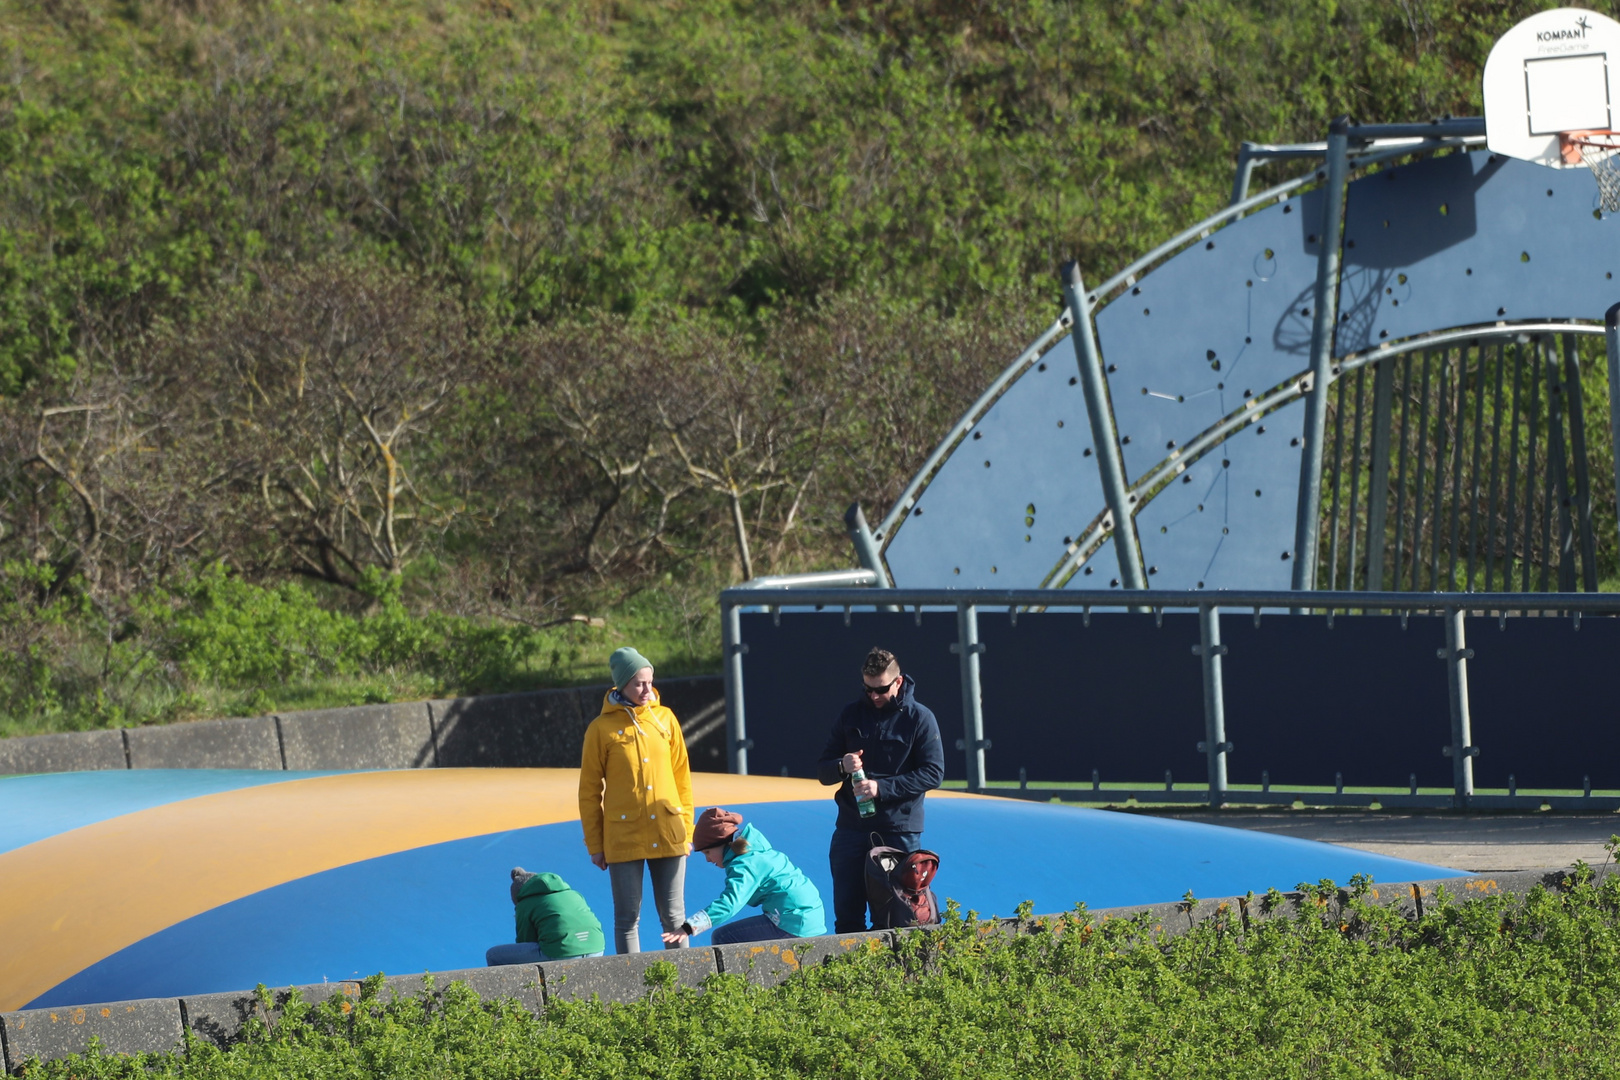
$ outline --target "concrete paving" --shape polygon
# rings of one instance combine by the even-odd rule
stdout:
[[[1596,867],[1609,858],[1604,846],[1612,835],[1620,832],[1620,814],[1572,815],[1482,814],[1292,811],[1236,811],[1168,813],[1160,815],[1348,846],[1380,854],[1481,873],[1561,869],[1581,859]]]

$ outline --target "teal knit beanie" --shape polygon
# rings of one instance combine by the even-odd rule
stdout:
[[[652,663],[634,648],[626,646],[617,650],[611,655],[609,663],[615,688],[622,689],[641,669],[653,667]]]

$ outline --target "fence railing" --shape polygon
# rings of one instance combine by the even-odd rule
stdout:
[[[1322,478],[1324,543],[1316,583],[1329,589],[1465,591],[1599,591],[1598,537],[1594,519],[1594,488],[1613,476],[1609,442],[1610,402],[1584,392],[1582,371],[1594,369],[1597,350],[1579,340],[1602,331],[1590,326],[1526,326],[1438,336],[1346,359],[1328,399],[1329,419]]]
[[[1593,795],[1589,776],[1580,795],[1519,793],[1509,772],[1506,793],[1476,794],[1474,780],[1475,744],[1470,706],[1468,627],[1488,619],[1505,629],[1510,618],[1566,616],[1578,632],[1582,615],[1620,615],[1620,593],[1436,593],[1248,591],[1194,592],[1152,591],[877,589],[816,586],[818,575],[800,575],[787,587],[767,581],[723,591],[721,598],[729,767],[747,774],[753,742],[744,705],[745,657],[749,651],[741,618],[744,608],[770,614],[777,624],[820,611],[842,609],[847,627],[853,610],[913,613],[919,628],[926,613],[955,611],[956,635],[950,651],[957,655],[960,678],[962,730],[956,745],[963,755],[968,790],[1035,797],[1082,800],[1288,805],[1300,800],[1315,805],[1500,808],[1620,810],[1620,795]],[[1223,614],[1275,619],[1349,620],[1376,614],[1399,615],[1402,629],[1411,615],[1438,616],[1444,621],[1444,646],[1434,654],[1445,663],[1445,683],[1450,716],[1450,793],[1419,792],[1415,772],[1407,792],[1347,791],[1340,776],[1331,790],[1280,789],[1263,780],[1258,790],[1235,791],[1228,785],[1228,758],[1234,748],[1227,735],[1221,628]],[[1177,788],[1167,774],[1162,786],[1149,776],[1111,777],[1106,789],[1095,772],[1059,787],[1022,784],[991,788],[985,758],[998,731],[987,732],[980,678],[987,661],[980,631],[981,613],[1016,623],[1020,614],[1077,608],[1089,626],[1091,611],[1119,612],[1127,606],[1151,615],[1160,626],[1165,612],[1197,611],[1198,639],[1192,650],[1202,669],[1204,728],[1198,747],[1207,770],[1204,786]],[[1375,673],[1354,671],[1328,660],[1321,665],[1322,679],[1375,679]],[[1414,634],[1403,648],[1434,650],[1436,638]],[[1016,712],[996,720],[1003,727],[1020,722]],[[1571,745],[1567,751],[1578,758],[1594,748]],[[1588,668],[1579,677],[1599,680],[1602,671]],[[828,577],[842,586],[849,575]]]

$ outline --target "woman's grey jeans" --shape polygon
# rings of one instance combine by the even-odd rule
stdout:
[[[652,878],[655,906],[664,930],[668,932],[678,932],[684,921],[684,872],[687,858],[682,856],[608,863],[614,907],[614,938],[616,954],[640,952],[639,923],[643,894],[643,864]],[[687,947],[665,944],[666,949]]]

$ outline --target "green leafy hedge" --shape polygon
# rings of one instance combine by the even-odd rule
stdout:
[[[713,612],[680,607],[680,593],[653,592],[618,603],[611,624],[581,616],[528,624],[428,610],[412,612],[401,600],[401,579],[374,572],[362,583],[372,602],[366,607],[327,604],[300,581],[254,584],[216,564],[193,576],[142,589],[111,611],[80,592],[51,592],[49,569],[11,561],[0,566],[0,737],[189,719],[605,682],[610,651],[630,641],[656,659],[660,675],[673,676],[710,672],[718,663],[708,646]]]
[[[259,1025],[246,1042],[226,1052],[196,1044],[188,1057],[90,1058],[30,1067],[29,1077],[438,1077],[765,1078],[1124,1077],[1228,1080],[1233,1077],[1609,1077],[1620,1054],[1620,876],[1580,869],[1569,890],[1432,903],[1415,922],[1367,900],[1364,880],[1344,905],[1325,881],[1294,916],[1258,920],[1245,931],[1233,918],[1215,919],[1168,941],[1144,919],[1096,923],[1081,909],[1034,932],[1007,936],[953,912],[941,932],[907,936],[896,959],[883,952],[841,958],[765,991],[732,976],[714,976],[701,994],[678,989],[654,967],[650,996],[635,1005],[560,1004],[536,1019],[508,1005],[482,1004],[464,988],[383,1006],[373,979],[361,1005],[296,1006],[270,1031]]]

